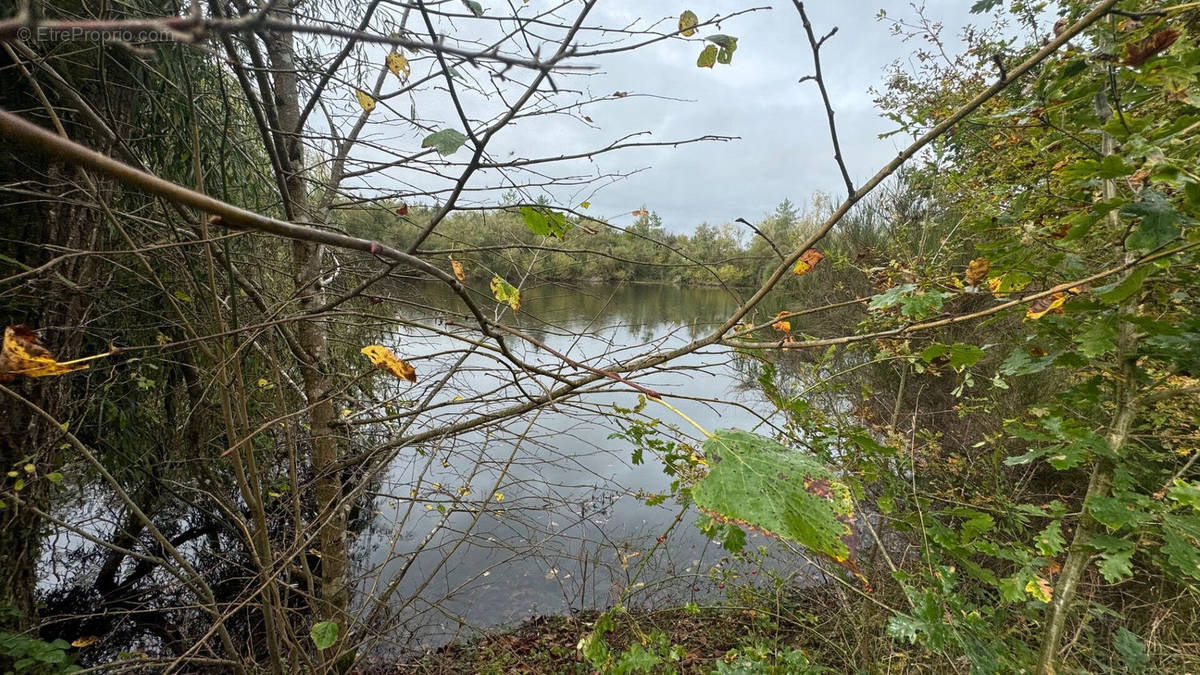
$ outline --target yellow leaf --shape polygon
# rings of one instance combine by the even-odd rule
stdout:
[[[1027,308],[1026,319],[1036,320],[1049,313],[1063,314],[1062,306],[1070,296],[1067,293],[1059,292],[1047,297],[1040,298],[1035,301]]]
[[[504,494],[500,492],[495,492],[497,493],[494,493],[493,497],[496,502],[502,502],[505,498]]]
[[[797,276],[806,274],[814,268],[825,256],[815,249],[809,249],[804,251],[795,266],[793,271]]]
[[[494,276],[489,285],[495,299],[500,302],[505,302],[515,311],[519,311],[521,304],[520,295],[520,291],[499,276]]]
[[[94,635],[89,636],[85,636],[77,638],[71,642],[71,646],[77,648],[85,648],[90,646],[99,641],[99,637]]]
[[[1025,591],[1035,598],[1043,602],[1050,602],[1053,595],[1053,589],[1047,580],[1036,575],[1026,584]]]
[[[403,81],[409,77],[411,73],[411,68],[406,58],[400,53],[393,51],[386,56],[385,61],[387,68],[399,79]],[[403,77],[400,76],[403,72]]]
[[[451,258],[450,260],[455,278],[460,282],[466,282],[466,277],[464,267],[462,263]]]
[[[588,201],[583,201],[580,205],[580,207],[584,209],[588,209],[590,206],[590,202]]]
[[[395,376],[415,383],[417,378],[414,367],[397,357],[386,347],[379,345],[369,345],[359,350],[370,359],[376,366],[389,372]]]
[[[365,112],[369,114],[376,106],[376,101],[369,95],[361,90],[355,89],[356,97],[359,104]]]
[[[86,359],[69,362],[57,362],[50,351],[40,344],[35,334],[23,324],[6,327],[0,354],[0,382],[10,382],[18,377],[41,377],[62,374],[88,368],[88,364],[78,363]]]
[[[689,37],[695,34],[695,27],[698,22],[696,14],[690,10],[685,10],[680,16],[678,22],[678,26],[682,36]]]
[[[782,311],[777,314],[775,322],[771,324],[772,328],[780,332],[789,333],[791,329],[790,322],[782,319],[790,314],[786,311]]]

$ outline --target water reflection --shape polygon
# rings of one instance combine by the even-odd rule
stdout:
[[[387,604],[399,627],[388,634],[393,646],[435,645],[477,628],[513,623],[530,616],[606,606],[624,598],[628,604],[654,607],[718,594],[718,581],[708,578],[714,565],[750,575],[756,563],[732,560],[693,526],[698,514],[670,501],[649,507],[636,496],[666,491],[671,480],[650,453],[640,467],[631,464],[631,445],[608,437],[618,429],[611,416],[614,405],[630,408],[638,403],[636,392],[609,382],[576,398],[498,425],[401,450],[378,487],[374,519],[355,545],[367,606],[395,585]],[[713,329],[741,300],[720,289],[625,285],[580,287],[544,286],[522,290],[523,312],[503,320],[572,359],[599,367],[653,349],[671,349]],[[418,386],[375,394],[402,407],[404,401],[421,401],[453,367],[449,382],[432,397],[443,406],[415,421],[406,433],[450,425],[521,398],[510,373],[482,348],[464,356],[461,341],[413,328],[398,327],[384,335],[381,342],[418,363],[422,378]],[[771,407],[755,388],[746,386],[746,364],[727,348],[711,347],[686,356],[637,380],[667,396],[672,404],[709,429],[732,427],[760,430],[771,423]],[[414,302],[399,311],[405,319],[429,325],[445,318],[433,306],[452,312],[462,305],[441,285],[412,285],[395,289]],[[513,352],[534,365],[578,376],[555,356],[526,342],[512,340]],[[384,443],[402,427],[403,421],[361,426],[358,431]],[[666,409],[651,403],[645,412],[671,425],[688,426]],[[523,388],[537,392],[538,384],[526,381]],[[764,542],[751,536],[750,549]]]

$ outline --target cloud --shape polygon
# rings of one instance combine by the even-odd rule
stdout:
[[[736,141],[625,150],[537,169],[556,176],[597,176],[634,173],[621,181],[598,183],[599,192],[569,186],[549,191],[560,203],[592,202],[590,213],[622,225],[632,221],[631,211],[645,206],[661,215],[668,228],[687,231],[702,222],[721,223],[740,217],[757,219],[785,198],[803,204],[817,190],[840,197],[846,191],[834,160],[825,113],[815,82],[798,82],[813,71],[811,52],[797,11],[786,1],[771,9],[747,13],[722,23],[719,31],[740,38],[732,63],[702,70],[694,64],[707,36],[717,31],[708,26],[691,40],[665,39],[641,49],[584,59],[600,69],[585,73],[556,76],[556,85],[599,97],[629,91],[629,97],[593,104],[575,113],[593,118],[591,125],[564,114],[520,119],[500,133],[489,147],[491,157],[499,161],[514,157],[540,157],[583,152],[603,147],[630,133],[649,132],[632,140],[665,142],[715,134],[741,137]],[[823,35],[836,26],[839,30],[822,48],[823,73],[836,113],[842,150],[857,185],[894,156],[902,139],[879,139],[891,127],[875,110],[868,89],[881,83],[885,67],[913,50],[875,18],[877,11],[865,3],[824,2],[807,4],[816,34]],[[601,3],[587,20],[590,26],[673,29],[676,17],[642,14],[658,4]],[[947,23],[949,36],[968,19],[963,2],[929,0],[927,15]],[[456,116],[440,90],[417,100],[421,116],[455,126]],[[472,119],[486,119],[503,109],[498,97],[463,94],[465,107]],[[713,2],[697,14],[744,10],[745,3]],[[471,182],[473,187],[502,185],[496,173],[484,172]],[[614,36],[587,31],[585,40],[599,44]]]

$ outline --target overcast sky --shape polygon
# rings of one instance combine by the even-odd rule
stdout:
[[[739,136],[741,140],[615,153],[596,159],[601,169],[614,170],[648,167],[645,171],[607,187],[591,199],[590,213],[622,225],[629,222],[628,212],[643,205],[661,215],[668,228],[688,230],[701,222],[720,223],[740,217],[756,220],[786,198],[803,205],[818,189],[842,197],[845,189],[833,159],[824,111],[816,84],[797,81],[812,70],[810,52],[798,13],[788,0],[774,0],[772,9],[737,17],[719,28],[721,32],[740,37],[733,63],[702,70],[695,65],[700,43],[669,40],[625,55],[607,56],[597,62],[604,72],[589,79],[594,94],[628,91],[690,100],[686,103],[647,98],[616,101],[590,113],[601,128],[646,129],[658,140],[689,138],[709,134]],[[837,26],[840,31],[822,48],[822,66],[836,113],[843,153],[856,184],[875,173],[905,142],[903,135],[881,140],[879,134],[893,127],[874,110],[868,89],[882,81],[884,68],[895,59],[904,58],[917,47],[891,35],[888,24],[876,20],[879,2],[824,0],[805,4],[818,36]],[[653,21],[646,7],[666,7],[665,3],[615,2],[600,2],[598,22],[622,26],[640,17]],[[958,28],[969,19],[967,0],[928,0],[925,15],[945,22],[948,36],[957,40]],[[702,16],[755,5],[734,2],[706,2],[693,8]],[[577,125],[565,124],[561,133],[579,135],[581,143],[591,135]],[[894,15],[913,15],[905,3],[891,2],[888,11]],[[539,141],[516,133],[504,141],[519,144]],[[537,134],[542,143],[556,137]]]
[[[627,91],[631,96],[590,106],[580,112],[594,119],[593,126],[567,115],[537,116],[521,120],[500,132],[487,149],[493,159],[548,156],[596,149],[632,132],[650,132],[637,140],[680,140],[711,134],[741,137],[735,141],[619,151],[556,169],[557,176],[638,172],[618,182],[555,190],[552,197],[562,205],[590,201],[589,214],[625,226],[634,220],[629,212],[644,207],[659,214],[669,229],[687,231],[704,222],[718,224],[742,217],[756,221],[786,198],[803,207],[817,190],[844,197],[844,187],[833,159],[825,115],[816,84],[797,80],[812,72],[811,54],[798,12],[789,0],[768,0],[775,7],[738,16],[689,40],[668,39],[634,51],[582,59],[598,71],[557,79],[561,86],[598,96]],[[918,46],[891,34],[889,24],[875,19],[882,6],[894,17],[914,17],[914,10],[905,2],[823,0],[806,4],[817,35],[840,29],[821,49],[825,78],[836,113],[843,152],[856,185],[875,173],[909,140],[899,135],[881,140],[878,135],[893,128],[874,110],[869,89],[882,83],[886,66],[897,59],[906,60]],[[687,4],[600,0],[587,25],[673,30],[678,12],[689,5],[703,20],[761,4],[720,0],[692,0]],[[412,147],[427,131],[388,121],[386,114],[408,113],[409,97],[387,100],[382,111],[372,114],[368,139],[380,144]],[[949,49],[958,50],[960,29],[969,19],[970,0],[925,0],[926,16],[945,23]],[[718,32],[740,38],[732,64],[702,70],[695,65],[705,36]],[[459,126],[442,88],[412,99],[419,117],[432,125]],[[474,120],[487,119],[502,107],[495,97],[468,97],[463,103]],[[375,177],[359,186],[376,189],[390,180],[421,187],[423,179],[411,171],[386,180]],[[384,53],[368,52],[360,82],[371,82]],[[414,57],[414,78],[436,66],[432,58]],[[468,193],[462,204],[494,203],[496,195]],[[498,176],[481,174],[472,180],[472,187],[499,185]],[[502,0],[483,1],[485,12],[510,12]],[[443,29],[450,35],[470,33],[461,19]],[[368,148],[354,153],[360,159],[375,159]],[[532,0],[517,11],[533,11],[540,0]],[[450,159],[465,161],[463,150]],[[347,111],[360,113],[351,102]]]

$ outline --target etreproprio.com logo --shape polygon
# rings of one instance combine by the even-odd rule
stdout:
[[[69,27],[38,26],[32,28],[23,26],[17,30],[17,37],[23,41],[52,42],[72,41],[145,43],[173,41],[174,37],[169,31],[150,29],[96,29],[79,26]]]

